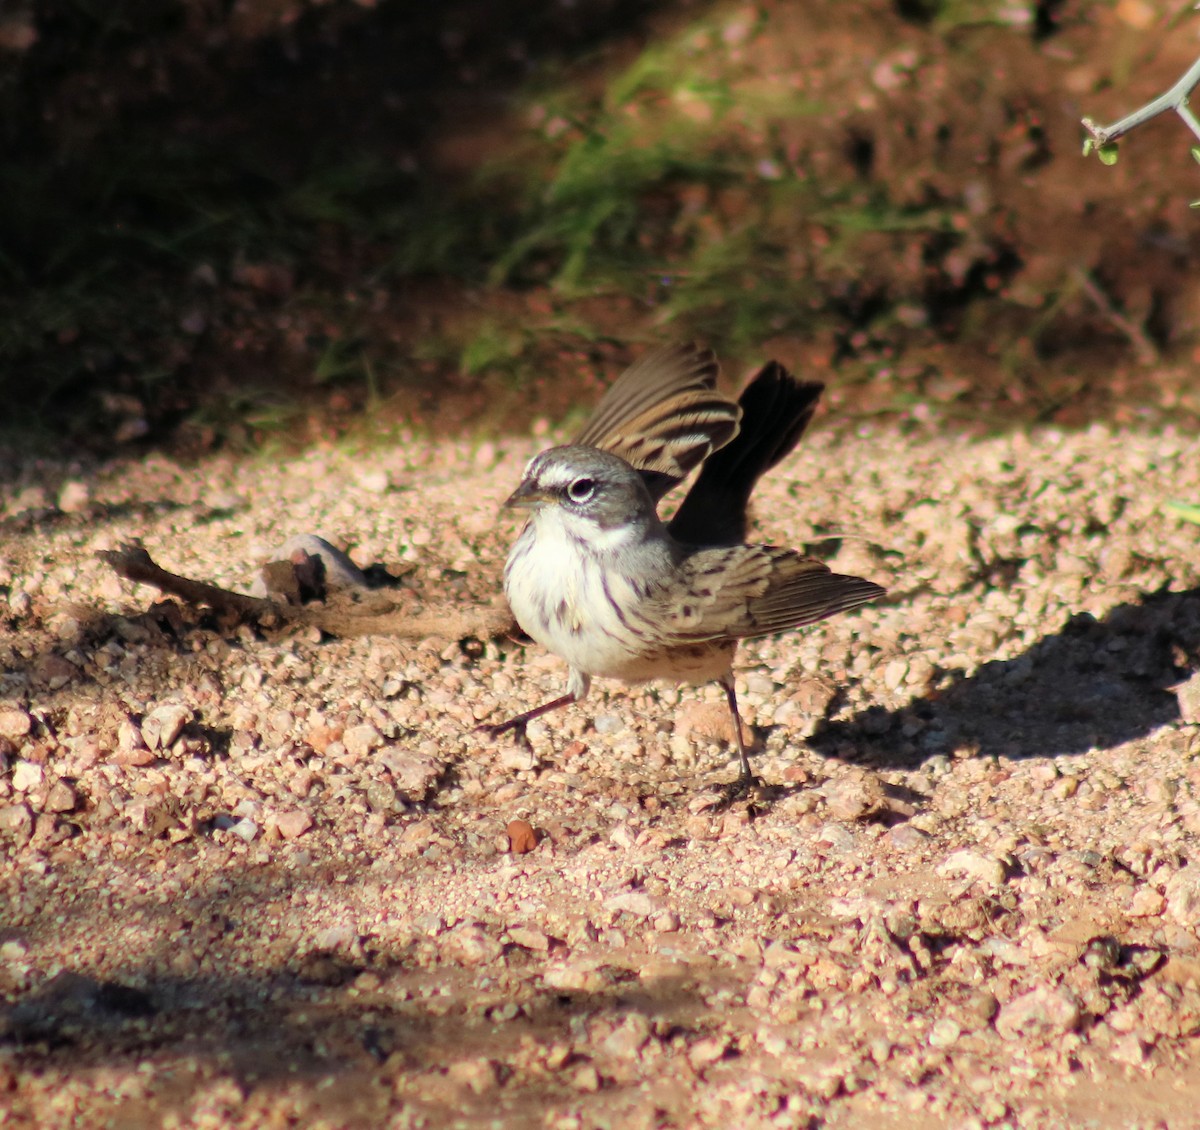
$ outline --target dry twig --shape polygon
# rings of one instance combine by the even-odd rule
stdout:
[[[385,591],[332,592],[324,602],[302,605],[236,593],[221,587],[175,574],[159,567],[141,545],[125,545],[115,551],[103,551],[98,556],[125,579],[150,586],[174,596],[189,605],[204,605],[231,619],[261,623],[291,623],[313,627],[336,637],[379,635],[408,639],[440,638],[453,639],[502,637],[515,631],[512,615],[503,601],[493,606],[474,605],[465,608],[458,604],[428,606],[416,613],[412,600],[400,600]]]

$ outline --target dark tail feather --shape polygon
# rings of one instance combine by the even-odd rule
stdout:
[[[733,440],[707,458],[698,477],[667,527],[674,538],[685,543],[709,546],[741,544],[746,539],[748,499],[758,479],[793,450],[810,421],[824,387],[823,383],[800,381],[776,361],[768,362],[747,386],[738,401],[742,409],[741,428]]]

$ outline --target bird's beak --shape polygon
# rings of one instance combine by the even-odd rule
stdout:
[[[551,495],[539,488],[530,480],[525,480],[520,485],[508,498],[502,505],[506,508],[512,508],[530,510],[551,499]]]

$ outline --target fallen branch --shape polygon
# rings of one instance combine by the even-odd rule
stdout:
[[[1160,358],[1158,349],[1144,331],[1135,323],[1121,313],[1097,283],[1090,273],[1077,266],[1071,270],[1072,277],[1085,295],[1090,299],[1113,326],[1126,336],[1136,352],[1139,363],[1146,365],[1156,365]]]
[[[101,552],[97,555],[125,579],[159,589],[189,605],[210,607],[220,616],[263,624],[291,623],[314,628],[340,638],[368,635],[381,635],[407,639],[439,638],[460,640],[468,638],[485,639],[502,637],[516,630],[511,612],[503,601],[493,606],[449,604],[430,607],[414,613],[411,600],[405,602],[379,590],[346,590],[330,592],[324,602],[305,605],[245,595],[161,569],[141,545],[124,545],[119,550]]]
[[[274,616],[287,619],[290,612],[296,611],[273,601],[239,594],[205,582],[199,582],[163,569],[154,562],[143,546],[125,543],[116,551],[99,551],[97,556],[112,567],[120,576],[136,583],[145,584],[177,597],[188,604],[209,606],[216,612],[240,619],[260,620]]]

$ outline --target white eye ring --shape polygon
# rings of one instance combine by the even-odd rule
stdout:
[[[570,484],[567,489],[567,495],[572,502],[583,503],[587,501],[595,494],[596,484],[594,479],[586,477],[581,477]]]

